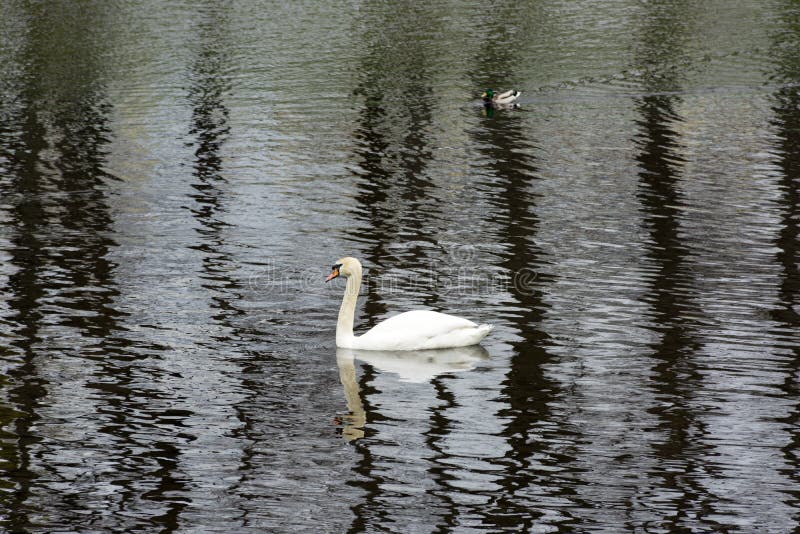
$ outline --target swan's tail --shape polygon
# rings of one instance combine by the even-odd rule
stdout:
[[[493,325],[487,324],[482,324],[477,327],[477,342],[478,342],[487,336],[492,330],[494,328]]]

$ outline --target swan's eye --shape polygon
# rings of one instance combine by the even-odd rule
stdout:
[[[332,271],[338,271],[342,266],[342,264],[336,264],[331,267]]]

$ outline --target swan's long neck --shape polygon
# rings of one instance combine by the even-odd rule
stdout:
[[[345,292],[339,313],[336,334],[336,346],[344,348],[352,348],[355,337],[353,333],[354,314],[361,283],[362,275],[360,267],[348,277]]]

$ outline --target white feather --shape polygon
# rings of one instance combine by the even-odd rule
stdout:
[[[463,318],[437,312],[424,310],[414,310],[390,317],[367,332],[356,338],[352,348],[374,350],[421,350],[468,346],[479,343],[493,328],[489,325],[480,325]]]

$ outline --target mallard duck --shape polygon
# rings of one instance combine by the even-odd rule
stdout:
[[[514,103],[518,99],[522,92],[515,90],[510,90],[503,93],[497,94],[491,89],[487,89],[481,96],[485,105],[505,105]]]

